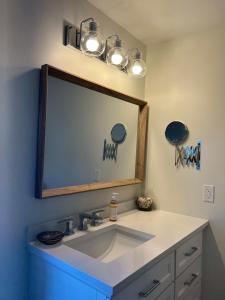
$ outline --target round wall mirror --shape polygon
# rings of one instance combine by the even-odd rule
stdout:
[[[172,121],[167,127],[165,131],[165,135],[167,140],[172,144],[175,145],[179,145],[185,142],[187,138],[189,133],[188,129],[186,125],[179,121]]]
[[[121,123],[119,123],[115,124],[112,128],[111,133],[111,137],[113,142],[119,144],[124,142],[127,134],[127,131],[125,125]]]

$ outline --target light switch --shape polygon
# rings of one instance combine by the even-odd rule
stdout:
[[[203,201],[205,202],[209,202],[213,203],[214,201],[215,190],[215,186],[213,185],[203,185]]]

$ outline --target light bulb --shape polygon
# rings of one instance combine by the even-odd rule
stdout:
[[[99,44],[98,40],[94,37],[90,37],[86,42],[86,46],[89,51],[94,52],[98,49],[99,45]]]
[[[114,65],[120,65],[123,59],[122,55],[118,53],[116,53],[111,56],[111,60]]]
[[[140,62],[136,61],[131,68],[132,73],[135,75],[140,75],[142,73],[143,69],[143,67],[138,63]]]
[[[141,77],[145,77],[147,68],[146,69],[146,64],[142,58],[142,54],[139,49],[135,48],[136,49],[130,49],[130,53],[129,62],[127,67],[127,71],[129,75],[141,78]]]
[[[127,53],[125,49],[121,47],[112,47],[108,52],[106,58],[106,60],[108,64],[119,68],[123,68],[127,65],[128,59]]]
[[[89,28],[86,32],[82,32],[82,35],[80,43],[80,47],[81,51],[87,55],[96,57],[101,56],[104,51],[105,47],[105,43],[104,39],[97,29],[97,25],[96,22],[92,21],[88,24]]]

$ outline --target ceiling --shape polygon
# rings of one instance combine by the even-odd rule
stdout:
[[[113,20],[124,28],[144,43],[146,44],[163,41],[183,35],[211,28],[223,23],[225,24],[225,0],[87,0],[92,4]]]

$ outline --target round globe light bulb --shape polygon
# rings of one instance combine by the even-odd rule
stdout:
[[[99,42],[95,37],[91,37],[87,39],[86,43],[86,47],[90,52],[94,52],[98,50],[99,46]]]
[[[140,75],[142,73],[143,69],[143,67],[139,64],[140,63],[136,61],[132,67],[131,70],[132,68],[132,73],[135,75]]]
[[[118,53],[116,53],[112,55],[111,58],[112,64],[116,65],[120,65],[123,59],[122,55]]]

